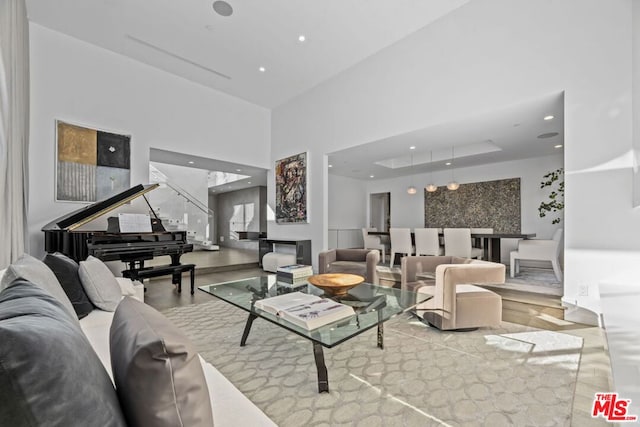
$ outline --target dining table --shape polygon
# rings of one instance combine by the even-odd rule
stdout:
[[[482,239],[483,243],[483,251],[484,249],[483,260],[501,263],[501,239],[528,239],[536,237],[536,233],[471,233],[471,239]],[[389,236],[390,232],[378,231],[369,231],[368,235],[385,236]],[[411,231],[412,241],[414,241],[414,233]],[[442,237],[445,233],[438,233]]]

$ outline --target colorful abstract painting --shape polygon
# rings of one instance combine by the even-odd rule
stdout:
[[[287,223],[307,223],[307,162],[306,153],[302,153],[276,161],[275,169],[276,203],[276,222],[284,224]]]
[[[130,188],[130,135],[123,135],[84,127],[56,120],[57,142],[56,181],[56,201],[67,201],[92,202],[104,199]]]

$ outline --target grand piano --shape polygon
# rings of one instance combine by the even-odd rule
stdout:
[[[93,221],[141,196],[149,204],[145,194],[159,186],[159,184],[144,185],[140,184],[107,199],[99,201],[56,219],[42,228],[45,235],[45,251],[50,252],[60,252],[77,261],[81,261],[91,255],[105,261],[119,260],[129,264],[129,269],[122,274],[126,276],[136,276],[137,272],[146,270],[143,263],[157,256],[171,256],[171,266],[179,266],[181,254],[193,251],[193,245],[187,243],[187,231],[166,231],[158,217],[152,218],[152,233],[120,233],[117,223],[110,220],[107,230],[88,229]]]

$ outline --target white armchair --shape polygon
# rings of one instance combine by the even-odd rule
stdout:
[[[364,245],[364,249],[372,249],[379,250],[381,253],[382,262],[384,263],[386,259],[386,247],[381,241],[380,236],[374,235],[369,235],[368,232],[371,231],[377,231],[377,228],[362,228],[362,232]]]
[[[517,251],[512,251],[510,255],[510,276],[513,278],[519,271],[519,261],[523,259],[526,260],[533,260],[550,261],[557,279],[562,282],[562,272],[559,264],[560,246],[563,229],[558,229],[551,240],[538,239],[522,240],[519,242]]]
[[[476,248],[472,247],[471,234],[470,228],[445,228],[444,231],[445,255],[450,256],[455,256],[465,258],[473,258],[482,259],[484,252],[481,248]]]

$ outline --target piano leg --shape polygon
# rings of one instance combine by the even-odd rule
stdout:
[[[176,265],[180,265],[180,260],[181,254],[172,254],[170,255],[171,261],[171,265],[175,266]]]
[[[182,275],[180,271],[179,272],[173,273],[172,276],[172,282],[175,284],[177,284],[177,292],[180,293],[181,293],[181,281]]]

